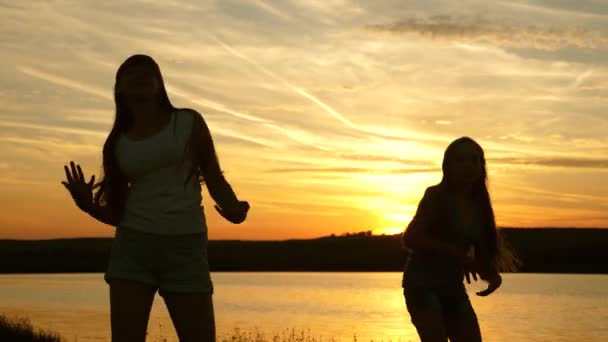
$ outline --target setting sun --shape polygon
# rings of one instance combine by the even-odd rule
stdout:
[[[413,216],[413,212],[415,212],[415,208],[407,206],[394,206],[396,211],[383,214],[384,222],[384,227],[373,230],[373,235],[390,235],[401,234],[405,228],[411,220]]]

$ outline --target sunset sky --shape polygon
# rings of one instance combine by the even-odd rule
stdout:
[[[173,105],[193,108],[203,113],[211,130],[225,174],[239,196],[251,203],[249,219],[242,225],[230,225],[215,212],[207,192],[203,192],[211,239],[273,239],[304,238],[371,230],[377,233],[397,233],[409,222],[426,187],[441,180],[441,159],[448,142],[465,135],[476,139],[486,151],[491,195],[499,226],[608,227],[608,1],[584,1],[454,1],[246,0],[197,1],[193,0],[21,1],[0,0],[0,184],[0,238],[29,239],[113,235],[114,228],[98,223],[78,210],[60,182],[64,179],[63,164],[72,159],[82,164],[86,175],[100,174],[101,148],[114,119],[113,86],[116,69],[130,54],[149,53],[160,65]]]

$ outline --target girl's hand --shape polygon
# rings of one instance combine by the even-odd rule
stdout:
[[[464,275],[466,280],[468,284],[471,284],[471,279],[470,281],[471,275],[475,282],[478,280],[477,277],[478,272],[477,267],[475,260],[475,251],[474,246],[470,246],[463,258],[463,263]]]
[[[237,224],[241,223],[246,219],[248,211],[250,207],[247,201],[238,201],[236,207],[228,209],[223,209],[216,205],[214,206],[220,215],[232,223]]]
[[[476,281],[478,280],[478,273],[474,265],[472,264],[465,264],[464,267],[464,275],[467,282],[467,284],[471,284],[471,278],[470,280],[471,276],[475,282]]]
[[[489,273],[480,273],[480,275],[481,279],[487,281],[488,283],[488,288],[485,290],[476,293],[476,295],[481,296],[488,296],[501,286],[502,282],[502,278],[498,272],[493,272]]]
[[[85,182],[85,178],[81,166],[71,161],[69,170],[67,165],[64,165],[64,169],[66,174],[67,182],[63,181],[61,182],[71,194],[73,200],[80,209],[86,212],[90,212],[93,207],[93,191],[92,191],[95,179],[95,175],[92,175],[88,183]]]

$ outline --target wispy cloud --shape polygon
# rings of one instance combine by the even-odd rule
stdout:
[[[310,168],[279,168],[266,170],[266,172],[273,173],[347,173],[382,174],[410,174],[421,173],[438,172],[437,168],[398,168],[392,169],[372,168],[350,167],[338,167],[324,168],[318,167],[316,168],[312,167]]]
[[[292,83],[258,63],[215,36],[208,36],[228,52],[234,56],[244,61],[265,75],[282,84],[288,89],[315,104],[331,117],[337,120],[346,127],[356,132],[387,139],[408,140],[412,140],[402,135],[386,130],[373,129],[361,124],[357,124],[352,121],[323,101],[309,92]],[[421,139],[421,136],[416,137]]]
[[[234,130],[215,126],[217,127],[213,127],[213,135],[217,134],[222,136],[226,139],[233,139],[254,144],[261,147],[276,148],[277,144],[267,140],[254,137],[244,134],[239,131]]]
[[[604,19],[608,17],[608,7],[605,1],[601,0],[570,1],[540,0],[535,0],[531,1],[527,0],[512,0],[510,1],[499,1],[498,4],[507,8],[512,8],[520,10],[524,13],[537,13],[557,15],[566,17],[593,18]]]
[[[515,165],[520,166],[525,165],[538,166],[553,167],[576,168],[585,168],[608,169],[608,158],[586,158],[582,157],[578,158],[570,157],[534,157],[528,158],[524,157],[520,158],[514,157],[504,157],[502,158],[493,158],[489,159],[489,162],[499,164]]]
[[[500,184],[501,189],[505,189],[512,190],[521,196],[523,195],[533,197],[539,199],[541,203],[546,203],[552,201],[558,201],[566,203],[588,203],[593,202],[602,207],[608,207],[608,201],[605,201],[605,196],[596,195],[592,195],[562,191],[553,191],[545,189],[532,187],[527,185]]]
[[[103,137],[107,137],[107,132],[102,132],[88,129],[80,128],[69,128],[65,127],[48,125],[27,123],[16,121],[0,121],[0,127],[21,128],[36,130],[48,131],[58,133],[66,133],[82,135]]]
[[[253,0],[253,4],[264,11],[271,14],[284,20],[291,20],[292,18],[291,16],[280,10],[276,7],[263,0]]]
[[[337,153],[333,155],[337,158],[348,160],[357,161],[385,162],[397,162],[401,164],[408,165],[426,166],[429,167],[435,165],[434,163],[424,159],[409,159],[398,156],[393,156],[386,154],[373,154],[351,153],[341,152],[343,153]]]
[[[524,24],[498,18],[489,18],[481,15],[475,16],[464,16],[436,15],[434,16],[405,18],[395,22],[383,24],[373,24],[365,27],[371,32],[398,34],[414,34],[427,38],[435,40],[454,41],[472,43],[488,43],[503,47],[520,48],[532,48],[544,50],[557,50],[569,46],[589,49],[608,48],[608,37],[604,32],[572,26],[568,27],[546,26],[528,23]]]
[[[246,114],[238,111],[231,108],[226,105],[219,103],[215,101],[191,94],[184,90],[172,85],[166,85],[167,91],[177,96],[183,97],[195,104],[212,109],[235,116],[235,117],[249,121],[254,122],[260,123],[269,122],[269,120],[252,115]]]
[[[48,82],[85,93],[107,100],[113,100],[113,98],[111,90],[102,89],[76,80],[68,79],[68,78],[50,73],[31,66],[18,65],[16,69],[29,76],[35,77]]]
[[[307,134],[306,132],[298,131],[291,129],[286,129],[283,127],[273,124],[265,124],[264,126],[273,130],[279,134],[283,135],[289,139],[300,143],[307,146],[312,147],[317,150],[325,151],[329,151],[334,150],[327,146],[322,145],[315,141],[320,139],[315,139],[314,134]]]
[[[8,177],[0,177],[0,184],[9,185],[46,185],[49,183],[45,181],[41,181],[37,179],[12,178]]]
[[[319,106],[327,113],[349,127],[356,128],[356,125],[325,103],[306,91],[294,85],[261,65],[250,58],[239,52],[218,38],[213,36],[209,37],[214,40],[228,52],[251,65],[264,74],[285,85],[289,89],[290,89],[311,101]]]
[[[0,141],[6,143],[18,145],[24,145],[36,147],[40,149],[53,150],[76,151],[80,152],[85,151],[92,153],[96,153],[100,151],[99,146],[91,144],[86,144],[69,142],[57,141],[52,141],[47,138],[41,139],[34,139],[19,137],[4,137],[0,136]]]

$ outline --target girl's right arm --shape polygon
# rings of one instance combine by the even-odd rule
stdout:
[[[112,218],[110,211],[107,206],[102,206],[93,204],[93,205],[90,209],[85,211],[86,212],[92,217],[101,222],[108,225],[117,226],[118,222]]]
[[[430,219],[433,212],[433,194],[429,187],[425,192],[424,196],[420,202],[415,215],[402,236],[404,246],[415,251],[422,251],[454,257],[463,261],[467,261],[470,257],[466,251],[453,244],[433,238],[428,232]]]

